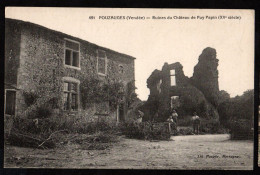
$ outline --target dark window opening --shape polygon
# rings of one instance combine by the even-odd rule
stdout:
[[[70,65],[71,61],[71,50],[66,50],[65,59],[65,63],[66,65]]]
[[[73,52],[73,58],[72,56],[73,60],[72,58],[73,61],[72,66],[79,67],[79,56],[78,52]]]
[[[79,67],[79,43],[77,43],[65,40],[66,44],[64,45],[66,46],[65,51],[65,64],[68,65],[76,67]]]
[[[5,114],[11,115],[15,115],[15,103],[16,95],[16,91],[8,90],[6,92],[6,102],[5,106],[6,104]]]

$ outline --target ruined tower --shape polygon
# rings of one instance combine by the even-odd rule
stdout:
[[[183,66],[179,62],[171,63],[173,64],[164,63],[164,64],[161,70],[155,70],[147,80],[147,86],[150,90],[150,94],[148,99],[144,106],[145,116],[144,120],[165,121],[169,117],[171,109],[175,109],[180,116],[184,116],[191,115],[195,112],[197,112],[201,118],[215,119],[218,120],[219,116],[215,106],[217,106],[219,89],[218,82],[218,72],[217,68],[218,64],[218,59],[216,59],[216,53],[215,49],[209,48],[205,48],[199,58],[199,62],[194,68],[194,73],[192,78],[188,78],[183,71]]]
[[[203,50],[203,51],[201,55],[199,56],[199,60],[198,64],[194,67],[194,71],[193,76],[191,79],[194,86],[195,86],[202,91],[206,98],[210,103],[216,107],[218,104],[218,95],[219,91],[218,76],[218,71],[217,69],[219,60],[216,57],[216,50],[213,48],[208,47]]]

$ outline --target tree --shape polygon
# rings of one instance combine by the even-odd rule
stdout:
[[[252,119],[254,112],[254,91],[252,90],[248,90],[244,92],[242,96],[237,96],[233,98],[230,98],[230,99],[223,102],[218,106],[218,110],[220,117],[220,121],[222,124],[226,124],[228,121],[233,120],[244,119],[253,121],[252,120]]]
[[[218,102],[220,104],[224,102],[229,100],[230,98],[230,94],[224,90],[222,90],[219,92],[218,99],[219,97]]]

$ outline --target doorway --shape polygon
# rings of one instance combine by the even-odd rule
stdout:
[[[10,115],[15,115],[15,105],[16,95],[16,91],[14,90],[6,90],[5,97],[5,114]]]

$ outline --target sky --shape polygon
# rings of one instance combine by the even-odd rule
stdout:
[[[152,71],[156,69],[160,70],[165,62],[171,63],[180,62],[183,66],[184,74],[190,78],[193,74],[193,68],[198,62],[198,58],[204,48],[209,47],[215,48],[217,52],[217,59],[219,59],[219,89],[227,91],[231,96],[242,95],[244,91],[254,88],[254,11],[250,10],[228,10],[176,9],[147,9],[97,8],[73,8],[27,7],[6,7],[5,12],[6,18],[13,18],[38,24],[82,39],[113,50],[135,57],[135,77],[138,97],[142,100],[147,100],[149,94],[149,90],[146,85],[147,78],[151,75]],[[107,16],[124,16],[126,19],[103,19]],[[89,19],[89,16],[95,16],[95,19]],[[234,19],[228,19],[231,15]],[[190,19],[182,19],[187,16]],[[129,15],[134,18],[128,19]],[[194,15],[194,19],[190,18]],[[223,16],[227,17],[224,20]]]

